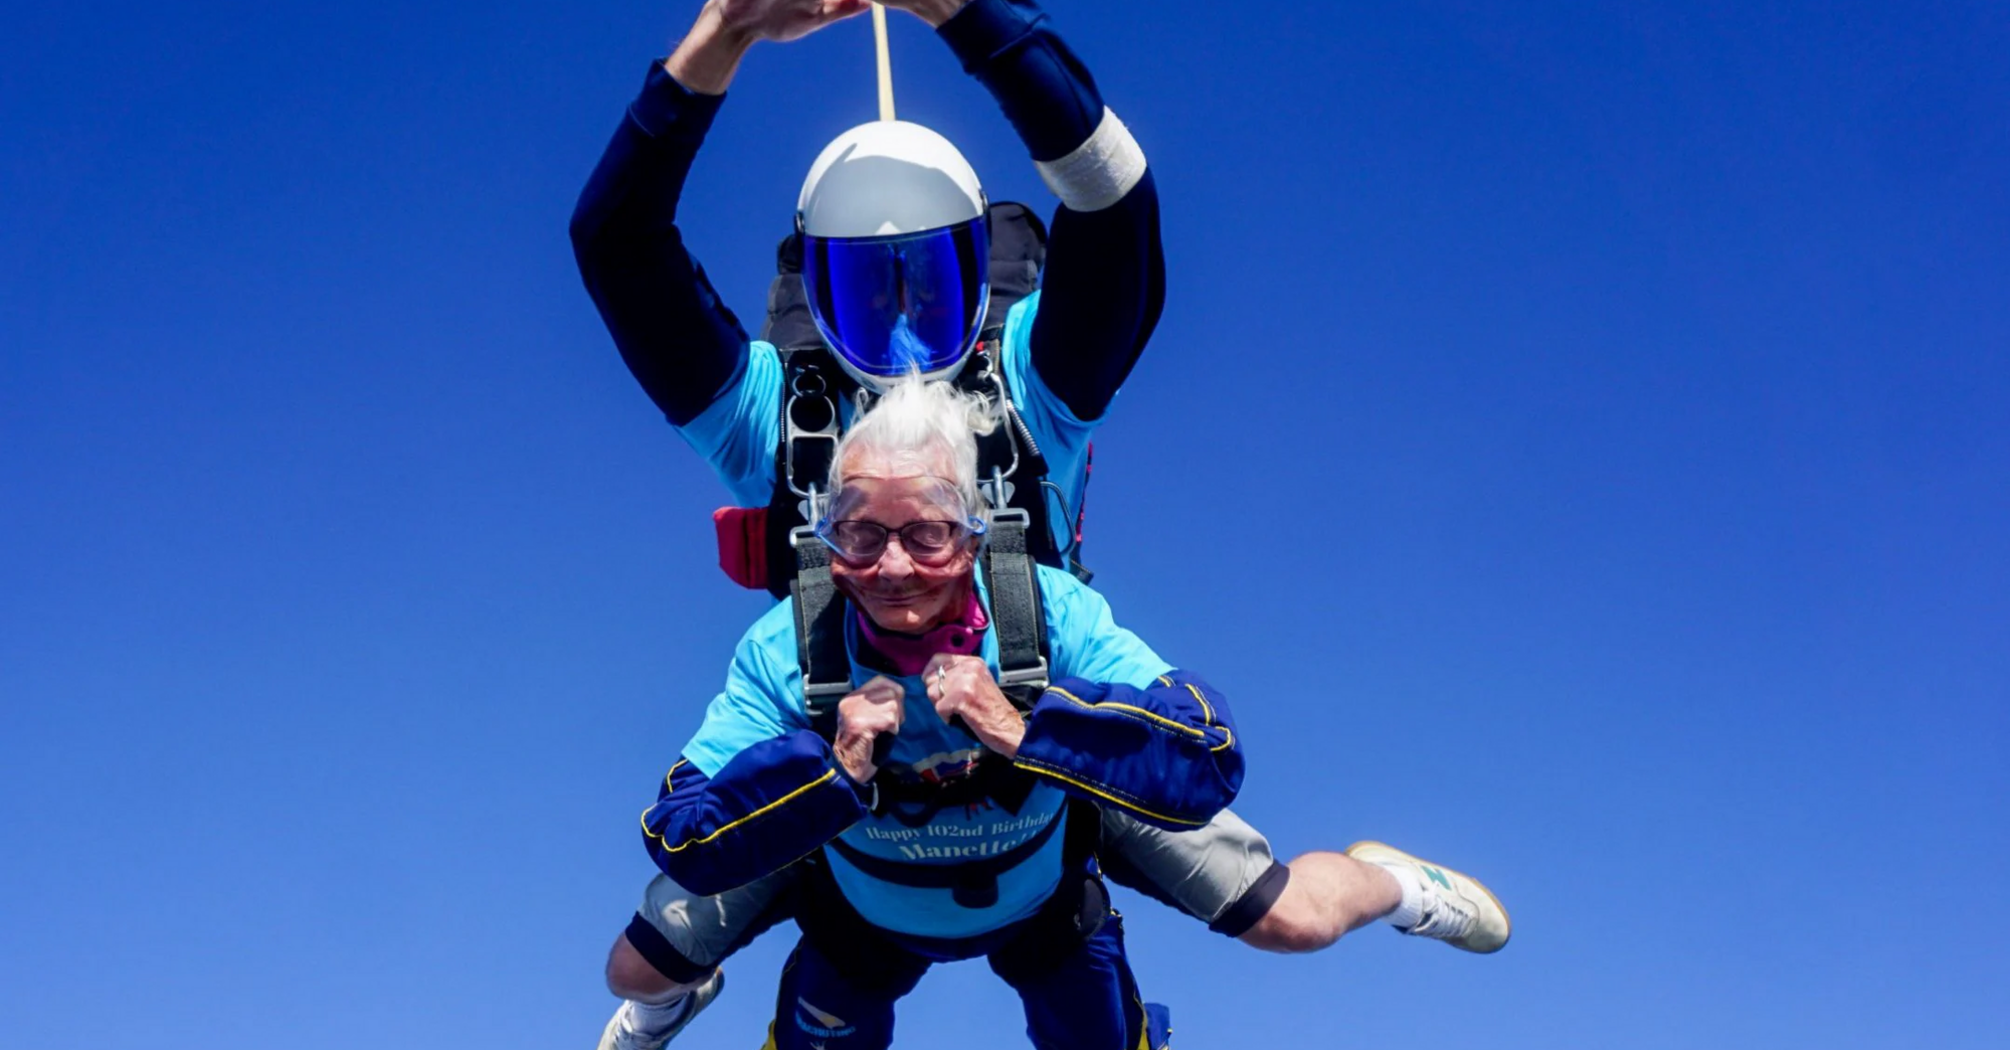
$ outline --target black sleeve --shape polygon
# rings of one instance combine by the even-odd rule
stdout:
[[[686,424],[709,406],[744,363],[749,339],[736,317],[720,301],[699,263],[687,252],[675,222],[679,198],[692,161],[724,97],[698,94],[685,89],[656,61],[581,194],[569,230],[583,281],[627,366],[651,399],[674,425]]]
[[[1032,363],[1042,379],[1079,419],[1099,419],[1138,359],[1163,310],[1166,271],[1160,235],[1159,199],[1150,171],[1116,205],[1086,214],[1061,205],[1054,216],[1040,306],[1030,337]],[[1031,0],[972,0],[938,31],[969,71],[991,92],[1037,162],[1058,160],[1084,145],[1105,118],[1106,106],[1087,70]]]

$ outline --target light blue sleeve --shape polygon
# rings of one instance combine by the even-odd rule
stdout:
[[[743,368],[706,410],[677,431],[712,466],[738,506],[757,507],[769,504],[774,484],[774,460],[779,440],[779,410],[783,375],[776,347],[766,342],[752,341]]]
[[[1047,496],[1057,544],[1065,548],[1071,536],[1074,520],[1080,515],[1087,478],[1089,443],[1100,421],[1081,421],[1046,384],[1031,363],[1030,336],[1041,297],[1037,291],[1012,307],[1008,314],[1002,341],[1001,365],[1016,406],[1048,464],[1050,481],[1059,488],[1066,503],[1065,512],[1050,491]]]
[[[1119,684],[1143,690],[1155,684],[1156,679],[1174,669],[1134,633],[1116,624],[1105,598],[1067,573],[1041,565],[1037,575],[1045,597],[1052,679],[1078,678],[1093,682]]]
[[[752,745],[811,727],[801,701],[800,673],[795,649],[793,615],[786,601],[775,606],[749,629],[736,648],[724,688],[709,705],[701,727],[683,751],[683,757],[708,777],[714,777],[735,755]]]

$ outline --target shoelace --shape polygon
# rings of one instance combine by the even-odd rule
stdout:
[[[1407,933],[1443,940],[1453,940],[1463,937],[1471,930],[1477,919],[1477,913],[1461,899],[1439,892],[1427,891],[1423,905],[1423,917]]]

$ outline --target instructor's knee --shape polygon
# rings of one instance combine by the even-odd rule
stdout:
[[[1265,951],[1289,954],[1316,952],[1332,945],[1344,931],[1336,928],[1330,918],[1303,896],[1293,894],[1288,891],[1275,902],[1270,910],[1239,938],[1246,944]]]
[[[605,972],[607,987],[617,997],[645,1002],[665,1002],[680,996],[703,982],[683,984],[666,977],[632,946],[625,936],[618,936],[610,951]]]

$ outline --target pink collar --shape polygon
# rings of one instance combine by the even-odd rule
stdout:
[[[931,658],[939,653],[974,655],[980,651],[983,634],[988,625],[988,618],[982,604],[973,593],[962,617],[918,635],[896,632],[877,627],[862,611],[854,613],[862,640],[887,661],[892,670],[903,676],[913,676],[922,673]]]

